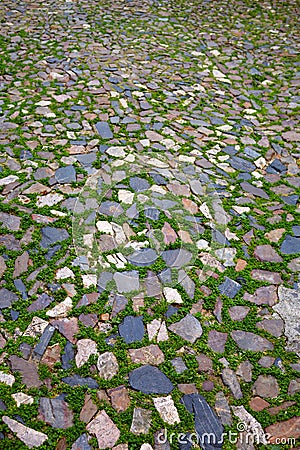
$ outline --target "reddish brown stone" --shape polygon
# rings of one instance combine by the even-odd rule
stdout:
[[[109,397],[107,395],[105,390],[103,389],[97,391],[97,397],[100,402],[105,402],[110,403]]]
[[[15,264],[15,268],[13,274],[13,278],[18,278],[20,275],[28,270],[29,256],[28,252],[26,250],[25,252],[16,258]]]
[[[281,284],[282,280],[280,274],[276,272],[267,271],[267,270],[254,269],[253,271],[252,269],[251,275],[252,279],[259,281],[267,282],[271,284]]]
[[[98,409],[94,402],[89,394],[86,394],[84,404],[79,416],[80,420],[81,421],[85,423],[89,423],[93,417],[96,413]]]
[[[247,265],[247,262],[246,261],[242,259],[238,259],[235,267],[236,272],[240,272],[240,271],[244,270]]]
[[[267,427],[264,432],[268,433],[271,437],[269,439],[269,443],[274,444],[278,442],[278,439],[281,440],[284,438],[293,438],[298,439],[300,436],[300,416],[298,416],[285,421],[276,423]]]
[[[60,439],[57,444],[55,448],[55,450],[67,450],[67,441],[65,437],[64,437]]]
[[[277,303],[278,298],[277,295],[277,287],[273,285],[270,286],[263,286],[257,289],[253,295],[250,294],[246,292],[243,297],[245,301],[246,300],[256,304],[257,305],[261,305],[265,304],[271,306],[272,306]]]
[[[78,322],[77,318],[73,317],[69,319],[68,318],[53,320],[50,321],[53,326],[58,329],[59,332],[68,339],[71,343],[76,344],[77,340],[75,336],[79,331]]]
[[[277,415],[280,411],[283,411],[296,404],[296,402],[294,401],[287,401],[278,406],[272,407],[268,409],[268,413],[273,416]]]
[[[189,383],[191,384],[178,384],[178,388],[181,393],[186,394],[198,393],[198,391],[194,383]]]
[[[129,407],[130,403],[130,398],[127,391],[126,387],[122,385],[107,391],[109,396],[110,396],[112,407],[118,412],[122,412],[126,410]]]
[[[60,345],[57,343],[52,346],[47,348],[41,360],[41,363],[46,365],[51,368],[53,368],[54,364],[57,362],[59,362],[60,357],[61,349]]]
[[[254,253],[254,257],[258,260],[264,262],[282,262],[282,259],[278,254],[273,248],[271,245],[260,245],[255,248]]]
[[[163,353],[158,346],[159,345],[151,344],[151,345],[137,349],[128,349],[129,355],[133,363],[143,364],[158,365],[164,362],[164,355]]]
[[[259,397],[253,397],[250,402],[250,406],[252,410],[258,412],[263,410],[269,406],[270,404],[266,401],[263,399]]]

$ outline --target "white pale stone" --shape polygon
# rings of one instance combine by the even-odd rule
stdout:
[[[72,308],[72,301],[70,297],[67,297],[64,301],[60,303],[50,310],[46,312],[46,315],[50,317],[56,318],[57,317],[65,317],[67,314]]]
[[[157,337],[157,342],[167,341],[169,338],[167,330],[166,323],[164,322],[163,321],[158,332]]]
[[[127,155],[126,154],[124,150],[124,147],[123,147],[114,146],[107,149],[106,152],[107,153],[111,156],[113,156],[119,158],[123,158]]]
[[[176,289],[168,287],[163,288],[163,292],[167,302],[170,303],[174,303],[179,304],[183,303],[183,301],[180,294]]]
[[[232,207],[234,211],[235,211],[239,214],[248,213],[250,212],[250,207],[243,207],[235,205],[235,206]]]
[[[75,276],[72,270],[67,267],[63,267],[63,268],[58,269],[56,273],[56,278],[57,280],[69,278],[75,278]]]
[[[3,416],[2,419],[4,423],[8,426],[11,431],[16,433],[17,437],[23,442],[25,443],[28,448],[32,448],[41,446],[49,437],[45,434],[28,427],[22,424],[17,421],[12,419],[7,416]]]
[[[88,288],[92,286],[96,286],[97,284],[97,275],[95,274],[88,274],[86,275],[82,275],[83,286],[86,288]]]
[[[77,353],[75,357],[75,361],[76,365],[79,369],[82,365],[86,363],[91,355],[98,355],[99,353],[97,349],[97,345],[93,340],[89,339],[82,339],[77,341]]]
[[[86,247],[91,248],[93,247],[94,237],[94,235],[92,234],[85,234],[87,235],[83,235],[83,242]]]
[[[119,245],[120,245],[126,242],[127,241],[126,236],[123,230],[122,226],[119,225],[113,222],[112,221],[112,226],[116,243]]]
[[[16,181],[20,178],[19,177],[15,175],[10,175],[1,179],[0,180],[0,186],[2,186],[7,185]]]
[[[42,335],[42,334],[47,326],[48,326],[48,322],[38,317],[33,317],[33,318],[31,322],[23,334],[23,336],[37,337],[38,336]]]
[[[25,404],[33,404],[34,400],[34,398],[33,397],[21,392],[17,392],[19,393],[12,394],[12,397],[15,401],[17,405],[17,407],[20,407],[20,405]]]
[[[153,447],[148,443],[144,443],[140,448],[140,450],[153,450]]]
[[[13,375],[5,373],[1,371],[0,372],[0,382],[1,382],[9,386],[11,386],[13,385],[15,381],[15,377]]]
[[[60,194],[54,193],[55,194],[50,193],[44,196],[38,196],[37,199],[37,203],[36,203],[38,207],[48,206],[52,206],[60,202],[64,199],[64,196]]]
[[[113,235],[113,229],[111,223],[107,221],[98,221],[96,224],[98,231],[108,234]]]
[[[133,193],[129,191],[124,189],[120,189],[118,192],[118,198],[120,202],[127,204],[132,204],[134,197],[134,193]]]
[[[148,324],[147,325],[147,329],[149,341],[151,341],[157,334],[160,328],[161,324],[161,320],[159,319],[154,319],[153,321]]]
[[[205,202],[199,207],[201,208],[199,208],[201,212],[202,212],[205,217],[212,220],[212,216],[211,215],[208,207],[206,203]]]
[[[154,405],[161,417],[163,421],[171,425],[173,425],[180,422],[180,420],[177,409],[174,404],[174,402],[171,396],[170,395],[166,397],[158,397],[153,399]]]
[[[196,244],[198,249],[203,250],[203,249],[207,249],[209,248],[209,244],[206,240],[202,239],[201,239],[199,240],[198,240]]]

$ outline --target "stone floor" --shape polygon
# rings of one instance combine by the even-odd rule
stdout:
[[[0,7],[0,173],[1,201],[0,224],[0,349],[0,448],[55,450],[129,449],[158,450],[200,448],[206,450],[299,449],[300,417],[300,247],[299,82],[297,1],[278,2],[239,0],[226,1],[84,0],[14,1],[2,0]]]

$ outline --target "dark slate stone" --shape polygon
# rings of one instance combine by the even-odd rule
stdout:
[[[244,172],[252,172],[256,170],[256,166],[252,163],[247,160],[244,159],[237,156],[232,156],[228,161],[231,166],[235,169]]]
[[[11,316],[11,318],[13,321],[17,320],[19,316],[19,312],[15,310],[11,310],[10,312]]]
[[[41,229],[42,239],[40,245],[41,247],[46,249],[58,242],[60,242],[69,238],[69,234],[65,229],[61,228],[56,228],[48,226],[47,226]]]
[[[39,341],[35,348],[34,347],[33,354],[34,358],[38,360],[42,357],[54,333],[55,329],[56,328],[49,324],[45,329],[42,335],[41,336]]]
[[[27,309],[27,311],[31,313],[37,311],[42,310],[48,307],[54,299],[47,294],[48,293],[44,293],[40,295],[39,295],[38,299],[31,303],[31,304]]]
[[[140,391],[146,394],[168,394],[175,388],[171,382],[168,377],[161,372],[158,368],[150,365],[146,365],[129,372],[129,383],[132,388],[138,391]]]
[[[223,296],[224,295],[225,295],[230,298],[234,298],[237,293],[238,293],[242,286],[240,284],[233,280],[227,277],[225,277],[224,282],[218,286],[219,290]]]
[[[113,279],[113,274],[110,272],[102,272],[99,276],[97,283],[99,293],[103,292],[106,288],[107,283]]]
[[[3,411],[7,410],[7,406],[6,405],[3,401],[3,400],[0,399],[0,410]]]
[[[241,179],[245,181],[247,181],[251,180],[252,177],[251,174],[247,173],[239,173],[238,177],[239,181]]]
[[[13,303],[18,300],[18,296],[14,293],[5,288],[1,288],[3,289],[0,289],[0,309],[2,309],[10,307],[12,304]]]
[[[241,184],[241,188],[245,191],[250,193],[254,195],[265,199],[269,199],[269,197],[267,193],[261,188],[259,188],[247,182],[242,182]]]
[[[101,138],[106,139],[111,139],[113,138],[113,134],[108,123],[106,122],[99,122],[95,125],[97,130]]]
[[[160,211],[155,208],[151,208],[151,207],[149,208],[145,208],[145,217],[149,218],[150,219],[155,221],[159,220]]]
[[[32,348],[28,343],[22,342],[19,347],[19,351],[21,352],[24,359],[28,360],[30,356]]]
[[[300,253],[300,237],[296,237],[289,235],[287,235],[281,245],[280,249],[281,253],[286,254],[293,254]]]
[[[298,195],[294,194],[295,195],[283,196],[281,197],[282,201],[287,204],[295,206],[297,205],[299,197]]]
[[[245,146],[244,152],[247,157],[252,159],[256,159],[260,157],[260,153],[259,153],[256,151],[251,147],[247,146],[246,148]]]
[[[61,167],[57,169],[55,173],[55,177],[58,183],[62,184],[71,183],[76,181],[76,172],[75,168],[71,165],[63,167]]]
[[[141,192],[146,190],[149,189],[150,185],[148,181],[142,178],[138,177],[131,177],[129,183],[131,188],[136,192]]]
[[[77,386],[81,386],[86,387],[90,389],[96,389],[98,388],[98,384],[93,378],[89,377],[82,377],[77,374],[68,377],[62,378],[62,381],[67,384],[73,387]]]
[[[192,253],[184,249],[176,249],[174,250],[169,250],[163,251],[161,256],[166,263],[169,267],[176,267],[180,268],[188,264],[190,261],[192,257]]]
[[[119,333],[120,335],[125,341],[128,344],[142,340],[144,336],[144,326],[143,321],[141,316],[126,316],[123,321],[119,326]]]
[[[155,173],[150,173],[150,175],[154,182],[158,185],[167,185],[168,183],[162,175]]]
[[[165,314],[166,317],[169,318],[173,316],[175,314],[177,314],[178,310],[178,308],[171,305],[170,305],[167,310]]]
[[[97,158],[97,154],[93,152],[89,153],[77,155],[76,156],[77,161],[84,167],[88,167],[92,165],[96,160]]]
[[[89,445],[88,440],[87,434],[84,433],[75,441],[72,447],[72,449],[77,450],[92,450],[92,447]]]
[[[62,368],[65,370],[67,370],[71,368],[72,366],[72,361],[74,361],[75,354],[72,343],[69,341],[68,340],[64,348],[64,352],[61,357],[62,363]]]
[[[230,246],[231,245],[228,239],[218,230],[213,230],[212,233],[212,239],[217,242],[221,244],[222,245]]]
[[[295,237],[300,237],[300,227],[299,225],[297,226],[293,226],[292,229],[293,233]]]
[[[61,246],[62,245],[59,244],[55,245],[51,248],[50,248],[45,256],[45,259],[48,261],[52,259],[55,255],[61,248]]]
[[[170,283],[172,282],[172,272],[170,268],[166,268],[158,274],[158,277],[163,284]]]
[[[14,285],[17,290],[21,293],[22,297],[22,299],[26,300],[28,297],[26,288],[22,280],[23,279],[15,279],[14,281]]]
[[[189,412],[194,415],[194,421],[195,429],[198,435],[199,441],[203,450],[213,450],[222,448],[223,438],[222,434],[224,430],[222,423],[203,396],[193,393],[195,394],[187,394],[182,397],[181,401]]]
[[[127,260],[132,264],[136,266],[143,267],[151,265],[155,262],[158,257],[156,253],[153,249],[149,248],[142,248],[142,249],[135,251],[132,255],[128,256],[127,255]]]
[[[283,163],[278,159],[276,159],[267,167],[266,171],[267,173],[276,174],[284,173],[288,170],[287,169]]]
[[[103,202],[102,202],[98,210],[100,214],[106,215],[109,216],[116,217],[120,216],[123,212],[123,208],[122,207],[119,203],[112,201],[105,201]]]

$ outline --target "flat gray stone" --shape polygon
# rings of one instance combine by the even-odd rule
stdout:
[[[148,181],[142,178],[138,177],[131,177],[129,183],[131,188],[136,192],[141,192],[146,190],[149,189],[150,185]]]
[[[98,210],[100,214],[101,214],[112,217],[119,217],[123,212],[124,211],[122,206],[118,203],[113,201],[106,201],[102,202]]]
[[[176,249],[172,250],[169,250],[163,251],[161,256],[169,268],[170,267],[181,268],[186,265],[189,264],[192,258],[192,253],[184,249]]]
[[[154,263],[158,257],[158,256],[154,250],[150,248],[143,248],[141,249],[136,251],[132,254],[133,255],[127,256],[127,260],[132,264],[139,267],[143,267],[148,266],[154,264]]]
[[[97,131],[102,139],[111,139],[113,138],[113,134],[108,123],[103,121],[102,122],[98,122],[95,126]]]
[[[3,289],[0,289],[0,309],[4,309],[10,307],[11,307],[12,304],[18,300],[18,296],[14,293],[5,288],[1,288]]]
[[[240,284],[233,280],[227,277],[225,277],[224,280],[224,282],[218,286],[218,288],[221,294],[224,295],[225,295],[230,298],[234,298],[242,287]]]
[[[119,272],[115,273],[113,277],[116,283],[117,289],[119,293],[127,293],[133,291],[138,291],[140,286],[139,279],[139,272],[134,270],[133,271]]]
[[[189,342],[194,343],[197,339],[201,337],[202,333],[202,328],[200,323],[192,314],[188,314],[178,322],[174,323],[168,327],[168,329]]]
[[[69,234],[65,229],[61,228],[56,228],[48,226],[47,226],[41,229],[41,231],[42,239],[40,245],[43,248],[48,248],[54,244],[65,240],[69,238]]]
[[[268,350],[273,350],[274,347],[272,343],[267,340],[267,339],[260,336],[251,332],[248,332],[240,330],[236,330],[231,333],[232,338],[236,343],[240,349],[261,352]]]
[[[144,326],[143,322],[142,317],[138,316],[137,317],[133,316],[126,316],[123,321],[119,326],[119,332],[120,336],[124,339],[127,344],[135,342],[138,342],[142,340],[144,336]]]
[[[224,368],[222,371],[222,379],[224,384],[229,387],[235,399],[240,399],[244,396],[243,395],[239,382],[236,375],[234,371],[229,368]]]
[[[281,245],[280,249],[281,253],[289,255],[292,254],[300,253],[300,238],[295,236],[287,235]]]
[[[69,409],[68,405],[64,399],[66,394],[62,394],[54,398],[41,397],[39,401],[39,419],[43,421],[54,428],[61,429],[65,429],[69,428],[73,426],[73,413],[71,409]]]
[[[58,183],[62,184],[73,183],[71,182],[76,182],[76,172],[75,168],[71,165],[69,166],[61,167],[55,171],[55,177]]]
[[[284,334],[287,338],[287,342],[286,349],[296,353],[300,356],[300,331],[299,327],[300,319],[300,294],[299,290],[289,289],[279,285],[278,294],[279,302],[273,306],[273,310],[280,315],[281,318],[284,322]]]
[[[167,376],[157,368],[150,365],[146,365],[129,372],[129,383],[132,388],[138,391],[142,392],[146,394],[168,394],[175,388]]]

